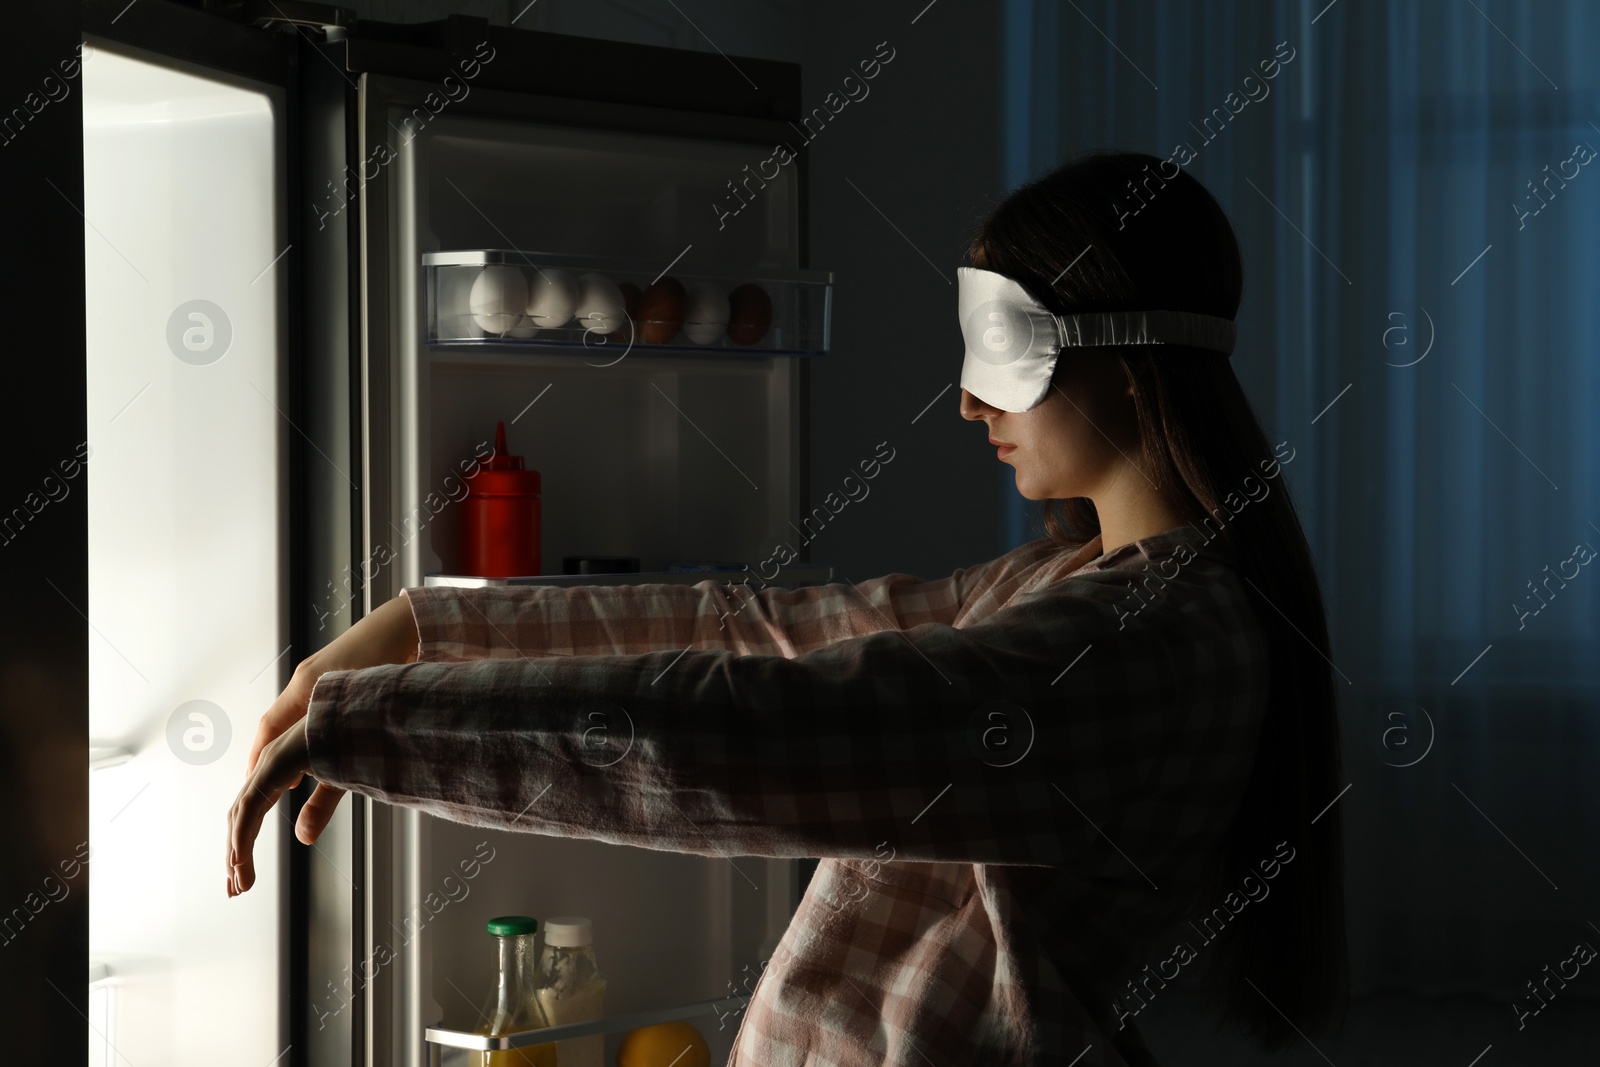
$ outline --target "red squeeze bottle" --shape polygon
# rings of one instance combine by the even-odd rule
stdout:
[[[461,541],[463,574],[496,578],[542,574],[540,472],[525,470],[523,457],[506,454],[505,423],[497,422],[494,456],[482,463],[476,473],[464,479],[469,492],[462,502]]]

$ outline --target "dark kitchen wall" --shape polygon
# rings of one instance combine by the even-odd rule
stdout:
[[[896,570],[933,578],[1005,551],[1004,502],[1016,495],[1010,467],[997,462],[982,425],[961,421],[958,411],[961,350],[954,279],[968,232],[1000,194],[997,34],[1000,16],[995,2],[901,2],[865,4],[826,0],[506,0],[454,3],[415,0],[368,0],[353,5],[359,17],[399,22],[428,21],[454,12],[485,17],[495,24],[720,53],[728,56],[728,93],[746,91],[739,55],[802,64],[804,109],[821,109],[793,145],[809,154],[811,267],[835,273],[832,352],[811,365],[811,507],[824,509],[811,527],[810,558],[854,582]],[[892,455],[870,482],[844,483],[862,461]],[[862,62],[878,62],[873,79],[861,78]]]
[[[886,441],[895,457],[872,482],[870,496],[849,505],[816,537],[812,559],[833,564],[852,581],[896,570],[933,578],[1002,553],[1004,496],[1016,496],[1011,468],[997,461],[982,424],[963,421],[958,413],[962,342],[957,320],[955,275],[968,235],[981,215],[1000,195],[996,61],[998,17],[994,3],[852,3],[826,0],[806,4],[804,78],[807,107],[818,105],[879,48],[888,56],[863,99],[847,104],[810,144],[812,263],[836,272],[834,350],[812,366],[812,500],[837,487],[856,463]]]

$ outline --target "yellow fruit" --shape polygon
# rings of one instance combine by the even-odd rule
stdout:
[[[624,1035],[617,1053],[617,1067],[710,1067],[710,1054],[708,1044],[697,1028],[688,1022],[676,1021],[631,1030]]]

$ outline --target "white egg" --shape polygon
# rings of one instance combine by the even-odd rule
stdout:
[[[625,304],[621,291],[610,279],[601,274],[590,272],[579,277],[579,295],[575,311],[579,324],[588,332],[606,334],[616,331],[626,319]]]
[[[684,314],[683,333],[693,343],[699,345],[712,345],[721,338],[729,322],[730,307],[728,298],[719,286],[706,282],[694,284],[688,291]]]
[[[540,268],[535,271],[529,291],[525,312],[535,326],[549,328],[563,327],[572,319],[579,299],[579,284],[570,272],[555,268]]]
[[[510,328],[505,336],[521,339],[529,339],[537,336],[540,331],[531,318],[523,315],[519,320],[517,325]]]
[[[527,300],[527,283],[519,268],[508,265],[491,265],[483,268],[473,283],[469,299],[470,310],[476,324],[487,333],[500,336],[517,326],[523,315]]]
[[[450,265],[437,268],[435,274],[438,315],[431,339],[450,340],[477,338],[482,333],[474,323],[471,312],[471,293],[473,285],[481,271],[481,266],[467,265]]]

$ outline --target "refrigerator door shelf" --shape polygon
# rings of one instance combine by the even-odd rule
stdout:
[[[748,584],[750,571],[701,571],[664,571],[588,574],[519,576],[502,578],[437,574],[429,574],[424,577],[424,587],[471,587],[544,584],[568,586],[655,583],[667,583],[692,585],[704,580],[732,581]],[[832,581],[832,565],[802,565],[780,569],[770,581],[780,581],[788,588]]]
[[[422,253],[425,337],[429,345],[488,345],[527,350],[574,349],[581,351],[621,346],[643,355],[710,351],[724,354],[812,356],[826,354],[829,348],[832,272],[690,266],[667,273],[659,264],[623,259],[562,255],[532,251],[486,249]],[[637,316],[628,307],[660,279],[670,276],[681,284],[685,298],[678,315]],[[611,284],[611,303],[606,302],[603,284],[590,310],[554,296],[535,310],[539,283],[568,287],[569,297],[589,274],[598,274]],[[630,300],[620,295],[624,284],[635,288]],[[550,320],[551,314],[565,316],[559,324]],[[541,324],[528,311],[545,316]]]
[[[725,997],[678,1006],[563,1025],[493,1037],[436,1026],[425,1029],[425,1040],[435,1045],[474,1050],[507,1050],[548,1043],[552,1041],[627,1030],[669,1022],[713,1015],[720,1017],[739,1014],[750,1000],[747,996],[731,995]]]

